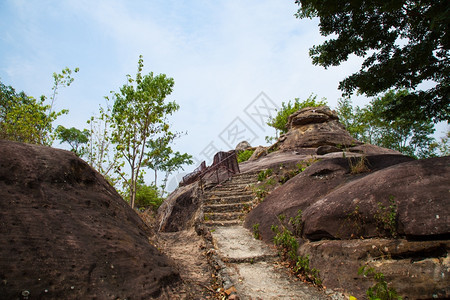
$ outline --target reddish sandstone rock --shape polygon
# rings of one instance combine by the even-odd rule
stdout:
[[[71,152],[41,146],[24,144],[0,140],[0,299],[19,299],[23,293],[30,293],[29,299],[94,299],[155,298],[162,297],[171,289],[180,283],[180,278],[168,258],[150,244],[148,238],[152,233],[129,206],[107,182],[104,178]]]
[[[355,180],[333,190],[318,199],[304,211],[303,218],[305,222],[304,233],[309,240],[316,240],[325,236],[333,238],[348,239],[355,235],[364,237],[387,236],[397,235],[406,237],[410,239],[447,239],[450,234],[450,193],[449,189],[450,179],[450,157],[424,159],[398,164]],[[390,228],[391,221],[397,224],[394,228]],[[389,215],[396,213],[396,217]]]
[[[327,106],[320,107],[310,107],[302,109],[291,115],[288,120],[288,132],[278,140],[279,150],[294,150],[300,148],[315,148],[326,145],[345,147],[349,147],[361,144],[362,143],[351,137],[342,124],[338,121],[338,117],[335,111],[330,110]]]
[[[450,293],[448,282],[450,263],[448,258],[450,227],[450,157],[434,158],[423,160],[414,160],[408,157],[399,155],[378,155],[367,157],[366,163],[369,170],[363,173],[352,174],[348,158],[325,159],[314,164],[273,192],[247,215],[245,226],[251,230],[253,224],[259,224],[259,230],[264,240],[271,244],[274,233],[270,230],[271,226],[280,224],[279,215],[285,215],[285,225],[293,231],[287,220],[296,215],[298,210],[302,210],[303,231],[298,240],[300,244],[299,255],[309,256],[312,266],[320,271],[325,286],[352,294],[362,299],[368,287],[375,285],[374,279],[357,276],[358,267],[367,265],[384,274],[389,285],[397,290],[401,296],[413,299],[449,298]],[[360,158],[352,158],[353,166]],[[393,227],[389,227],[392,220]]]

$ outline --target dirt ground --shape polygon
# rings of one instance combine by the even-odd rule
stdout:
[[[193,229],[190,230],[168,233],[159,232],[155,239],[155,243],[159,250],[167,255],[174,261],[183,281],[185,285],[185,293],[181,294],[179,299],[221,299],[219,291],[218,293],[219,286],[216,285],[215,275],[208,262],[207,248],[202,237],[198,235]]]

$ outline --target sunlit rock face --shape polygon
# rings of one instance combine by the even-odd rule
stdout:
[[[339,121],[337,113],[326,106],[319,107],[311,107],[300,110],[290,116],[288,120],[288,127],[289,131],[279,139],[280,146],[279,147],[280,150],[296,150],[299,148],[316,148],[326,145],[344,147],[348,147],[358,145],[362,143],[351,137],[344,127]]]

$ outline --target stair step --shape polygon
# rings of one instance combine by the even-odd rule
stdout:
[[[213,204],[205,205],[204,208],[204,212],[206,213],[227,212],[242,212],[242,210],[252,205],[251,201],[247,202],[234,203],[222,204]]]
[[[224,190],[220,190],[218,191],[209,191],[204,194],[207,196],[219,196],[225,197],[223,196],[241,195],[251,195],[253,191],[249,190],[240,190],[234,191]]]
[[[254,196],[250,194],[251,195],[240,195],[224,196],[220,196],[212,195],[205,199],[204,202],[206,205],[215,204],[233,204],[245,202],[249,202],[249,201],[253,200]]]
[[[229,186],[231,187],[225,186],[221,186],[223,187],[216,188],[209,191],[211,193],[217,193],[226,192],[230,193],[239,192],[251,192],[252,190],[252,188],[248,186],[237,187]]]
[[[215,221],[219,221],[234,220],[238,220],[245,215],[243,212],[221,212],[219,213],[204,213],[205,222],[206,221],[210,220]]]
[[[240,220],[225,220],[221,221],[213,220],[207,220],[209,221],[205,221],[204,224],[209,227],[227,226],[231,226],[240,225],[244,222]]]

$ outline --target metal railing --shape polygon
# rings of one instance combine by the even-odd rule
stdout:
[[[223,181],[228,179],[234,174],[240,173],[239,166],[237,160],[236,152],[233,150],[229,152],[219,152],[215,154],[212,166],[206,167],[204,160],[194,171],[187,175],[183,177],[182,183],[181,181],[180,186],[186,185],[203,179],[206,175],[210,174],[215,173],[218,185],[221,181],[219,177],[219,171],[221,168],[226,170],[226,177]]]

